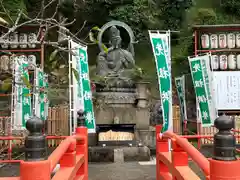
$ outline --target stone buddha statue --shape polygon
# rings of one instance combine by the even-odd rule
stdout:
[[[122,49],[121,45],[122,41],[121,35],[120,34],[120,30],[115,26],[111,26],[110,31],[110,42],[109,40],[110,47],[107,52],[103,51],[100,52],[97,58],[97,66],[96,73],[98,76],[105,77],[113,77],[130,78],[130,76],[127,72],[126,70],[129,70],[133,68],[135,64],[133,49],[133,45],[130,43],[128,50]]]

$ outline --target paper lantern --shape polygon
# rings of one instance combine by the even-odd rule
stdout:
[[[27,43],[28,38],[27,34],[23,33],[20,33],[19,37],[20,47],[21,48],[27,48],[27,45],[28,41]]]
[[[209,35],[205,34],[204,33],[201,37],[201,47],[205,49],[209,48],[210,46],[209,39]]]
[[[227,44],[228,48],[235,48],[235,42],[236,44],[235,38],[235,34],[231,33],[227,34]]]
[[[216,34],[212,34],[211,36],[210,34],[210,40],[211,48],[214,49],[218,48],[218,36]]]
[[[26,55],[20,55],[19,58],[20,62],[21,61],[27,62],[28,59]]]
[[[211,66],[213,70],[215,70],[219,69],[219,59],[218,55],[212,55],[211,58]]]
[[[239,49],[240,45],[240,34],[236,34],[236,45]]]
[[[0,68],[1,67],[0,69],[4,71],[8,71],[9,69],[9,57],[7,55],[3,55],[4,56],[1,56]]]
[[[34,70],[36,66],[36,56],[34,55],[29,55],[28,57],[29,69]]]
[[[36,46],[37,39],[37,35],[34,33],[30,33],[28,36],[28,44],[29,48],[35,48]]]
[[[237,69],[240,69],[240,54],[239,55],[238,54],[236,58],[237,60]]]
[[[236,64],[237,64],[236,60],[236,56],[232,54],[231,53],[228,57],[228,68],[232,70],[235,69],[236,69]]]
[[[228,66],[227,65],[227,61],[228,59],[226,55],[220,55],[219,59],[220,65],[220,69],[222,70],[226,70]]]
[[[11,71],[14,67],[15,62],[18,58],[18,56],[14,55],[10,56],[9,60],[10,58],[9,65],[9,67]]]
[[[14,32],[10,34],[9,37],[9,42],[11,43],[10,46],[10,47],[14,49],[18,48],[18,33],[16,32]]]
[[[1,46],[3,49],[7,49],[9,46],[9,35],[8,35],[3,38],[1,38]]]
[[[226,48],[227,46],[227,36],[224,34],[219,34],[218,38],[219,40],[219,48]]]

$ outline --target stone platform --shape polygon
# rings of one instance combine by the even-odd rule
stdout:
[[[139,147],[118,147],[114,146],[100,147],[96,146],[94,147],[89,147],[89,162],[120,162],[139,161],[149,161],[150,159],[150,150],[147,146]]]

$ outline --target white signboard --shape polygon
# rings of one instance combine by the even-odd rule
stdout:
[[[239,110],[240,108],[240,72],[238,71],[226,71],[224,72],[213,72],[213,82],[214,86],[213,90],[216,95],[215,97],[216,107],[219,110]]]

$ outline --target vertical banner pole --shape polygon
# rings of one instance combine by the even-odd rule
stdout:
[[[70,52],[69,53],[69,62],[68,60],[69,66],[69,76],[68,74],[69,78],[69,107],[70,111],[69,118],[69,132],[71,136],[73,132],[72,124],[73,126],[72,122],[73,118],[72,109],[73,109],[72,104],[72,93],[73,89],[72,80],[72,57],[70,51],[71,53],[71,41],[68,41],[68,48]]]

